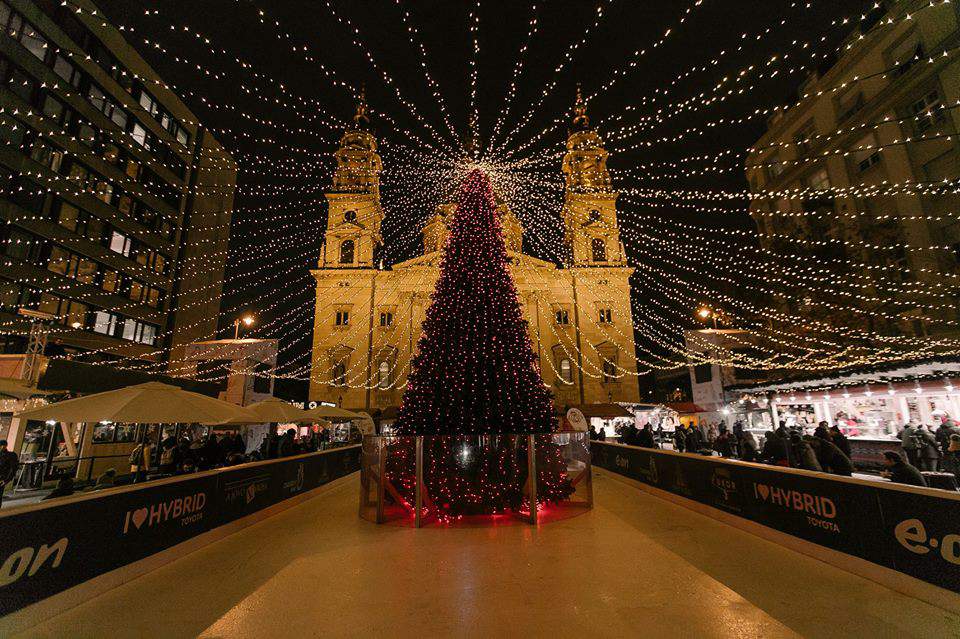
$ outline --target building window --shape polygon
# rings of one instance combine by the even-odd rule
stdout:
[[[332,385],[341,387],[346,386],[346,366],[344,362],[339,362],[333,367],[332,380]]]
[[[572,367],[571,360],[567,358],[562,358],[559,363],[560,380],[567,384],[572,384]]]
[[[600,238],[594,238],[592,241],[592,247],[593,261],[598,262],[606,261],[606,249],[604,240]]]
[[[388,389],[390,385],[390,371],[391,373],[389,362],[385,361],[379,362],[378,371],[378,387],[381,389]]]
[[[915,117],[916,121],[915,126],[918,133],[922,134],[938,123],[944,121],[944,111],[941,98],[937,90],[933,90],[921,99],[913,103],[909,108],[911,115]]]
[[[592,209],[589,214],[589,222],[593,223],[595,222],[599,222],[601,218],[601,212],[596,209]]]
[[[809,188],[816,191],[822,191],[830,188],[831,186],[828,173],[826,169],[822,168],[811,175],[807,181]]]
[[[390,312],[380,312],[380,327],[391,327],[393,319],[393,314]]]
[[[349,326],[349,311],[345,310],[341,310],[336,312],[335,323],[336,326]]]
[[[93,330],[98,333],[106,335],[114,336],[120,323],[120,318],[115,314],[104,311],[96,311],[94,318]]]
[[[354,249],[355,245],[353,240],[345,240],[340,247],[340,257],[339,262],[342,264],[352,264],[354,261]]]
[[[124,235],[116,231],[112,231],[111,237],[109,246],[110,250],[121,254],[125,256],[129,257],[132,246],[132,240]]]
[[[694,366],[694,381],[699,384],[711,382],[712,378],[713,367],[712,363],[706,362]]]
[[[604,359],[602,367],[602,381],[604,384],[608,384],[617,382],[618,377],[616,363],[610,360]]]
[[[555,314],[556,323],[559,325],[569,325],[569,314],[568,310],[564,309],[558,309]]]
[[[879,163],[881,159],[875,136],[871,134],[862,139],[853,146],[854,150],[854,161],[858,172],[864,172]]]
[[[348,210],[344,212],[344,220],[348,222],[354,222],[357,218],[357,214],[355,210]]]
[[[599,323],[608,324],[612,323],[612,313],[611,309],[607,308],[600,308],[599,311]]]

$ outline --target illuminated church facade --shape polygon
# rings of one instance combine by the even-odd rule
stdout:
[[[422,228],[423,254],[383,270],[377,263],[382,241],[380,229],[383,217],[379,192],[380,159],[375,138],[370,131],[365,104],[361,103],[335,154],[337,163],[332,190],[326,194],[329,210],[322,255],[317,269],[310,271],[317,282],[309,399],[373,413],[400,405],[410,365],[438,274],[443,249],[456,204],[442,204]],[[558,412],[567,406],[613,402],[638,402],[638,390],[629,279],[633,271],[627,264],[619,234],[616,199],[606,165],[607,153],[597,132],[591,128],[580,96],[562,165],[566,186],[562,215],[566,256],[564,267],[523,253],[523,226],[505,204],[499,209],[513,277],[545,384],[551,388]]]

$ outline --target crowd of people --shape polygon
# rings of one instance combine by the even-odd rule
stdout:
[[[152,442],[140,442],[129,455],[131,482],[137,483],[142,481],[237,465],[245,462],[279,458],[321,450],[327,447],[330,441],[330,433],[326,428],[298,438],[293,428],[281,433],[266,434],[257,448],[247,453],[247,445],[240,433],[218,435],[213,433],[193,439],[186,437],[177,438],[172,436],[162,440],[156,450]],[[98,491],[127,482],[115,468],[108,468],[98,476],[93,486],[84,490]],[[64,476],[59,478],[53,491],[44,496],[43,501],[74,494],[77,490],[73,476]],[[13,475],[7,471],[7,465],[16,469],[16,461],[6,465],[5,442],[0,444],[0,486],[4,477]]]
[[[650,423],[638,429],[633,423],[624,427],[619,431],[620,443],[649,448],[661,448],[668,440],[676,451],[718,456],[846,476],[851,476],[855,469],[848,438],[837,425],[830,426],[825,420],[819,423],[811,436],[798,427],[789,428],[782,420],[777,429],[766,432],[759,440],[738,421],[730,430],[722,423],[696,425],[684,424],[677,427],[670,441],[662,426],[655,430]],[[881,474],[894,482],[923,486],[927,485],[922,471],[939,471],[953,473],[960,483],[960,427],[951,419],[945,419],[939,427],[907,425],[899,435],[903,452],[889,451],[884,453],[884,470]],[[605,440],[604,430],[595,428],[590,431],[591,439]]]

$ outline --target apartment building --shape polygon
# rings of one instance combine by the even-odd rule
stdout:
[[[960,177],[960,143],[956,136],[960,122],[960,35],[957,3],[932,3],[927,0],[881,1],[848,38],[830,68],[810,76],[800,88],[798,103],[774,115],[745,163],[751,191],[765,196],[752,202],[751,213],[759,230],[762,248],[771,251],[771,259],[797,254],[803,259],[791,262],[795,282],[809,281],[809,287],[784,293],[780,307],[790,313],[863,329],[877,335],[940,335],[958,332],[948,323],[960,319],[960,276],[960,203],[955,184],[943,183]]]
[[[5,223],[0,230],[0,336],[6,353],[23,352],[31,319],[23,317],[21,309],[37,310],[51,317],[50,346],[62,352],[96,351],[86,361],[133,357],[146,360],[180,359],[185,344],[215,336],[236,176],[236,163],[157,74],[87,0],[0,0],[0,215]]]

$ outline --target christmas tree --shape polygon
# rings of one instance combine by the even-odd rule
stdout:
[[[424,477],[427,509],[442,520],[472,514],[488,514],[528,508],[527,438],[502,436],[550,433],[556,429],[551,396],[541,378],[513,280],[507,267],[507,254],[490,180],[482,170],[474,170],[464,179],[441,265],[441,272],[427,312],[396,426],[399,435],[432,435],[426,441]],[[546,436],[537,441],[537,492],[539,504],[561,500],[573,492],[560,449]],[[399,441],[388,457],[388,478],[400,501],[409,508],[414,500],[415,485],[409,444]]]
[[[555,430],[551,397],[541,378],[513,281],[507,267],[507,254],[490,180],[479,168],[469,173],[462,185],[432,302],[428,309],[397,422],[398,431],[403,434],[435,435],[550,432]]]

